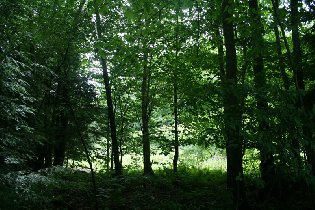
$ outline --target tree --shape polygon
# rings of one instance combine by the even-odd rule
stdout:
[[[108,114],[110,125],[111,136],[112,144],[112,149],[115,167],[115,175],[117,176],[122,175],[122,166],[119,160],[119,153],[117,137],[116,131],[116,127],[115,114],[113,105],[111,89],[108,72],[107,68],[107,64],[105,58],[103,58],[101,54],[99,54],[100,62],[102,66],[103,73],[103,77],[105,86],[107,100]],[[96,31],[97,37],[98,39],[102,39],[101,33],[102,33],[101,27],[101,23],[100,14],[99,15],[97,0],[94,0],[94,5],[96,17]],[[99,49],[97,49],[98,54],[99,53]]]
[[[257,119],[258,117],[258,147],[260,150],[260,167],[262,179],[265,181],[267,189],[271,187],[272,179],[275,173],[274,168],[274,164],[273,151],[269,148],[274,148],[270,145],[273,143],[269,141],[270,138],[268,134],[269,128],[269,119],[265,115],[268,111],[268,104],[266,98],[266,75],[264,67],[263,52],[264,47],[263,32],[263,26],[261,22],[261,18],[259,13],[260,9],[257,0],[249,0],[249,11],[251,19],[251,36],[253,60],[253,66],[255,87],[257,92],[256,95],[257,106],[258,114]]]
[[[176,14],[176,25],[175,40],[176,38],[175,44],[176,48],[175,59],[175,64],[173,72],[173,97],[174,117],[174,149],[173,168],[174,172],[177,173],[178,164],[179,152],[179,138],[178,133],[179,135],[178,128],[178,61],[179,41],[178,43],[179,37],[178,39],[179,33],[179,16],[180,0],[178,0]]]
[[[233,0],[222,0],[222,17],[223,27],[224,43],[226,50],[226,72],[224,82],[224,93],[223,97],[225,130],[226,140],[227,166],[227,184],[228,188],[232,189],[234,200],[234,204],[236,208],[243,205],[244,199],[243,177],[242,158],[242,140],[240,134],[240,125],[241,115],[240,110],[239,97],[236,91],[237,89],[237,61],[235,43],[233,23],[233,8],[232,10]]]

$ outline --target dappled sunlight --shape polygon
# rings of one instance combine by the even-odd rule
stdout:
[[[268,1],[250,0],[246,1],[228,0],[208,1],[204,0],[107,0],[0,0],[0,210],[15,209],[143,210],[259,209],[315,209],[315,34],[315,0],[274,0]]]

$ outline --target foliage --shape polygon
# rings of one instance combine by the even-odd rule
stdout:
[[[238,160],[240,170],[233,180],[239,179],[244,172],[244,190],[253,209],[302,208],[312,208],[311,195],[302,188],[312,192],[314,186],[315,164],[314,134],[315,74],[314,42],[315,38],[314,3],[308,0],[237,1],[229,0],[220,1],[190,0],[167,1],[129,0],[104,1],[80,0],[55,1],[41,0],[0,0],[0,188],[0,208],[66,208],[93,207],[96,195],[101,209],[177,209],[230,208],[234,200],[225,189],[225,173],[230,174],[233,160]],[[124,177],[111,178],[110,174],[116,166],[112,163],[113,155],[103,74],[98,61],[99,56],[105,60],[112,92],[120,160],[126,173]],[[143,165],[143,108],[145,100],[152,164],[157,176],[147,177],[139,175]],[[229,44],[234,44],[237,64],[234,69],[232,78],[228,68],[231,59],[226,60]],[[96,173],[97,183],[95,189],[91,188],[89,172],[77,171],[78,167],[87,168],[89,158]],[[176,150],[175,131],[179,138],[178,174],[170,172]],[[229,16],[225,23],[231,23],[233,42],[223,35],[223,15]],[[96,27],[95,5],[100,13],[100,27]],[[237,155],[228,156],[238,145],[240,149]],[[230,3],[228,10],[221,8],[222,2]],[[225,79],[233,79],[233,85],[229,85]],[[178,122],[175,118],[175,108],[178,113]],[[286,195],[287,191],[296,191],[291,195]],[[286,202],[277,203],[286,196]],[[270,177],[263,176],[267,170]],[[297,10],[292,6],[297,2]],[[144,83],[147,90],[141,89]]]

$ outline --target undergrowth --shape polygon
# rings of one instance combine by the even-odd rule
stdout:
[[[156,170],[154,176],[143,176],[141,171],[132,170],[124,172],[124,176],[113,178],[110,174],[100,172],[96,174],[97,184],[97,200],[99,209],[146,209],[150,210],[167,209],[173,210],[180,209],[232,209],[232,201],[231,194],[226,188],[226,172],[219,170],[212,170],[188,167],[180,167],[178,173],[174,174],[172,170],[167,168]],[[42,170],[37,172],[21,173],[11,173],[0,178],[0,209],[95,209],[95,195],[92,188],[89,172],[59,167]],[[253,209],[312,209],[312,190],[303,185],[288,185],[283,181],[282,191],[275,191],[268,194],[262,199],[261,191],[262,187],[261,182],[256,176],[250,175],[245,175],[246,191],[249,207]],[[292,179],[287,182],[292,184]]]

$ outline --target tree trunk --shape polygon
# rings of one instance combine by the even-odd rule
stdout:
[[[0,148],[0,169],[5,166],[5,156],[2,155],[2,148]]]
[[[303,75],[300,72],[299,75],[300,78],[298,78],[297,70],[298,72],[297,66],[294,62],[293,54],[291,53],[290,49],[289,44],[285,35],[285,30],[283,25],[279,17],[278,10],[279,3],[278,0],[272,0],[273,9],[274,13],[274,17],[281,30],[285,47],[287,52],[287,57],[289,64],[289,65],[293,72],[293,78],[296,89],[298,92],[298,94],[296,106],[297,110],[303,107],[303,100],[301,95],[300,92],[301,91],[300,86],[304,89],[304,85],[303,78],[300,77]],[[293,137],[291,144],[291,149],[292,147],[293,154],[298,163],[300,164],[301,160],[300,155],[300,144],[299,140],[295,137]],[[291,18],[291,23],[297,20],[296,19],[296,18]],[[296,10],[293,14],[294,15],[299,14]],[[294,30],[298,30],[298,25],[297,26]],[[291,16],[292,16],[292,8],[291,10]],[[293,31],[292,33],[292,40],[293,38]],[[300,45],[299,42],[298,40],[298,45]],[[295,5],[294,8],[296,9]],[[302,81],[298,81],[301,80],[302,79]],[[291,5],[292,7],[292,2]]]
[[[173,72],[173,77],[174,75],[173,82],[173,98],[174,118],[174,152],[173,165],[173,169],[174,173],[177,173],[178,169],[179,149],[178,127],[178,81],[177,83],[178,77],[178,58],[179,44],[178,39],[179,31],[179,19],[178,14],[179,16],[180,1],[178,0],[176,14],[176,19],[177,17],[176,24],[176,32],[175,30],[176,45],[175,66]]]
[[[298,4],[299,0],[291,0],[291,20],[292,34],[293,54],[294,75],[297,89],[303,91],[305,90],[305,86],[303,78],[302,65],[302,53],[300,44],[299,29],[300,20],[299,15],[298,8],[299,8]]]
[[[144,56],[144,62],[142,80],[142,87],[141,91],[142,97],[141,95],[142,103],[142,131],[143,149],[144,169],[144,174],[147,175],[152,175],[153,171],[151,167],[150,153],[150,149],[149,128],[149,123],[150,113],[149,109],[150,97],[149,93],[150,91],[150,84],[149,86],[150,81],[149,79],[150,75],[150,71],[147,64],[148,60],[148,51],[147,53],[145,49]]]
[[[305,92],[305,86],[303,74],[302,61],[302,53],[299,32],[299,26],[300,22],[299,11],[299,0],[290,0],[291,8],[291,21],[292,33],[293,55],[293,62],[295,70],[294,73],[295,80],[299,98],[297,100],[297,109],[303,109],[306,113],[306,118],[309,118],[310,114],[309,113],[308,108],[305,104],[303,96],[302,98],[300,92]],[[315,175],[315,151],[312,145],[312,134],[309,127],[309,121],[310,120],[306,119],[303,126],[303,135],[305,139],[306,144],[305,148],[307,157],[308,164],[312,167],[312,174]],[[300,142],[297,140],[293,142],[294,153],[299,157],[298,162],[300,162]]]
[[[98,204],[98,199],[97,194],[98,196],[98,190],[96,182],[95,173],[93,167],[91,158],[85,141],[82,135],[81,131],[79,127],[79,124],[77,120],[76,116],[72,107],[70,101],[69,102],[70,112],[72,115],[79,138],[84,149],[85,155],[86,155],[86,159],[89,165],[89,167],[91,174],[92,187],[93,187],[95,203],[95,210],[97,210],[99,209]]]
[[[115,168],[115,176],[122,175],[122,166],[119,159],[119,152],[118,143],[117,139],[116,132],[115,115],[113,105],[111,93],[111,89],[109,81],[109,78],[107,70],[107,66],[105,60],[101,58],[101,62],[103,70],[103,76],[106,92],[107,102],[109,119],[110,123],[111,136],[112,144],[112,149],[113,157]]]
[[[311,142],[314,135],[313,127],[312,127],[314,123],[314,115],[312,118],[313,110],[315,103],[315,89],[310,89],[305,95],[303,99],[306,115],[307,119],[306,117],[303,128],[304,138],[305,138],[307,143],[305,149],[305,150],[307,157],[307,162],[311,167],[312,172],[311,170],[313,177],[315,174],[315,156],[314,147],[313,147]]]
[[[304,109],[303,97],[301,95],[301,91],[304,92],[305,90],[305,86],[303,78],[302,67],[302,53],[300,44],[299,31],[299,25],[300,21],[298,9],[299,8],[298,4],[299,0],[292,0],[290,1],[291,9],[291,19],[292,35],[293,53],[292,58],[293,56],[293,70],[295,82],[295,85],[298,92],[298,96],[296,106],[297,110],[302,109],[300,108]],[[300,142],[298,138],[293,138],[292,147],[293,145],[293,152],[296,158],[299,165],[300,166],[301,165],[300,150]],[[305,133],[305,128],[303,128],[303,133],[307,141],[311,141],[308,137],[308,132],[306,131]],[[304,127],[308,125],[303,126]]]
[[[52,145],[53,147],[52,142],[54,141],[51,134],[49,133],[45,133],[46,138],[44,142],[42,142],[42,145],[38,145],[36,155],[37,153],[37,162],[35,167],[34,170],[37,170],[50,167],[52,166],[52,152],[53,154]],[[53,121],[48,119],[47,117],[48,113],[47,112],[44,116],[44,131],[48,132],[47,131],[53,124]]]
[[[226,50],[226,71],[224,85],[223,106],[224,104],[224,117],[226,141],[227,163],[227,186],[231,189],[233,193],[234,207],[237,209],[243,205],[244,203],[245,196],[243,184],[242,152],[242,140],[240,134],[240,103],[237,91],[237,62],[235,42],[233,27],[233,15],[232,8],[233,0],[222,0],[222,15],[224,42]]]
[[[109,120],[108,123],[107,128],[106,143],[106,168],[108,173],[110,170],[111,157],[110,150],[110,142],[109,137],[110,139],[110,129]],[[112,170],[112,167],[111,168]]]
[[[278,26],[274,26],[274,31],[276,39],[276,45],[278,57],[278,61],[281,75],[285,89],[285,90],[289,90],[290,84],[287,73],[286,74],[285,67],[282,52],[280,36]]]
[[[245,42],[242,47],[243,49],[243,63],[241,67],[241,73],[240,78],[242,89],[240,101],[240,106],[241,112],[240,110],[241,126],[243,130],[244,128],[244,124],[243,115],[245,108],[245,100],[247,96],[247,92],[245,90],[245,80],[249,65],[249,60],[247,56],[248,55],[247,53],[248,47],[246,42]],[[241,135],[242,140],[243,144],[242,153],[244,156],[247,146],[247,142],[243,135]],[[241,131],[244,132],[246,131]]]
[[[44,147],[44,157],[45,159],[44,168],[48,168],[52,166],[52,162],[53,150],[53,146],[52,142],[49,142],[50,139],[51,141],[51,137],[49,137],[48,142],[45,142]]]
[[[103,78],[105,86],[107,103],[108,111],[108,115],[110,123],[110,127],[112,144],[112,149],[115,167],[115,176],[122,175],[122,166],[119,160],[119,153],[117,137],[116,133],[116,129],[115,114],[113,105],[111,88],[110,84],[109,77],[107,70],[107,64],[105,59],[100,55],[99,56],[101,65],[102,65],[103,74]],[[100,17],[96,0],[94,0],[94,4],[96,17],[96,28],[97,38],[101,40],[101,24]],[[97,48],[96,51],[98,52]]]
[[[275,20],[277,24],[280,28],[284,43],[287,53],[286,53],[289,65],[293,72],[295,71],[292,57],[288,41],[285,35],[285,29],[283,24],[281,20],[280,19],[278,12],[279,8],[279,4],[278,0],[273,0],[270,2],[272,2],[274,17]]]
[[[56,128],[54,150],[54,160],[53,165],[56,166],[58,165],[63,166],[64,161],[65,157],[66,148],[68,140],[67,133],[67,129],[69,121],[67,113],[67,110],[66,105],[69,104],[68,101],[68,90],[65,82],[66,74],[62,71],[61,70],[59,77],[60,77],[58,83],[56,100],[59,107],[58,112],[57,110],[55,124]]]
[[[288,77],[288,76],[286,73],[285,68],[284,61],[282,53],[281,43],[280,34],[277,23],[274,27],[274,31],[276,39],[276,45],[278,57],[279,62],[279,66],[281,74],[282,79],[284,84],[285,90],[289,90],[290,84]],[[274,0],[274,10],[277,11],[279,7],[279,0]],[[276,20],[275,20],[276,22],[278,21]]]
[[[64,112],[65,111],[63,109],[61,114],[57,117],[57,131],[55,143],[54,148],[54,160],[53,165],[55,166],[59,166],[57,165],[63,166],[64,161],[67,142],[67,138],[66,131],[68,123],[68,118]]]
[[[173,165],[173,169],[176,174],[177,170],[177,166],[179,155],[179,146],[178,129],[178,94],[177,71],[177,63],[176,65],[174,75],[174,87],[173,91],[174,91],[173,95],[174,99],[174,123],[175,121],[174,130],[174,154]]]
[[[262,178],[266,184],[266,189],[270,188],[275,171],[274,170],[274,160],[273,153],[270,149],[272,144],[268,135],[269,130],[269,126],[268,117],[265,116],[268,112],[268,104],[265,98],[266,94],[266,76],[264,68],[263,55],[263,51],[260,49],[264,49],[263,30],[263,26],[261,22],[261,18],[259,14],[259,8],[257,0],[249,0],[249,7],[251,19],[252,20],[251,25],[251,35],[253,50],[253,67],[254,75],[255,87],[257,91],[256,98],[257,104],[257,108],[261,113],[257,115],[258,121],[258,147],[260,151],[260,169]]]

